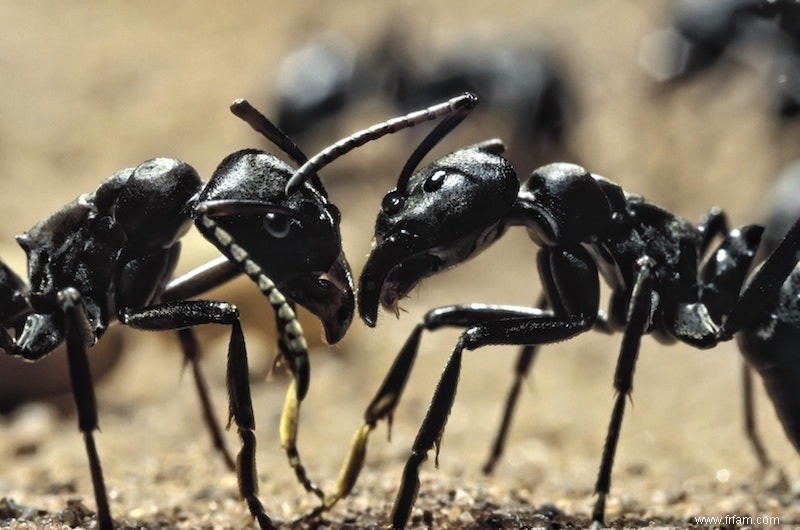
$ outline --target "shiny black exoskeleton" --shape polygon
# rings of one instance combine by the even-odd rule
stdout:
[[[712,2],[701,0],[681,0],[675,4],[670,26],[654,33],[648,38],[644,51],[643,65],[654,78],[661,82],[678,82],[689,79],[708,71],[725,57],[734,55],[737,50],[750,45],[760,53],[753,54],[753,68],[762,72],[767,65],[769,78],[776,91],[776,112],[786,119],[800,114],[800,5],[793,0],[723,0]],[[740,59],[747,54],[738,53]]]
[[[762,235],[762,227],[752,225],[729,231],[725,214],[715,209],[697,226],[640,197],[624,192],[619,186],[574,164],[559,163],[537,168],[522,185],[510,163],[502,157],[503,143],[493,140],[451,153],[415,172],[416,165],[442,136],[441,131],[430,134],[403,170],[396,187],[385,196],[375,227],[375,243],[359,281],[358,299],[360,316],[369,325],[375,325],[380,304],[391,309],[425,277],[459,264],[489,247],[511,226],[523,226],[539,249],[538,267],[545,292],[536,308],[463,303],[430,310],[407,340],[365,414],[365,424],[357,433],[339,492],[346,494],[356,477],[368,435],[382,417],[390,420],[414,363],[422,332],[447,326],[464,328],[442,375],[407,462],[392,515],[393,528],[405,527],[419,487],[418,471],[431,449],[438,447],[456,392],[463,352],[491,344],[524,345],[498,443],[487,467],[491,468],[500,450],[520,381],[529,368],[539,344],[566,340],[591,329],[624,334],[614,379],[616,395],[596,486],[598,497],[592,517],[598,525],[603,520],[618,437],[642,336],[648,333],[663,342],[680,341],[699,348],[710,348],[742,331],[762,337],[766,343],[793,336],[768,332],[760,315],[768,306],[784,317],[781,325],[797,327],[795,306],[782,298],[797,295],[799,285],[794,274],[800,240],[800,223],[795,222],[782,242],[747,282]],[[780,357],[766,356],[760,348],[748,344],[744,355],[765,381],[788,437],[800,450],[800,401],[795,397],[800,374],[785,344]],[[599,310],[601,276],[613,291],[608,313]]]
[[[355,307],[352,275],[341,245],[339,210],[329,201],[317,171],[355,147],[426,121],[447,117],[435,130],[447,129],[453,115],[458,116],[477,102],[469,93],[446,102],[374,125],[341,139],[309,160],[284,132],[242,99],[234,102],[230,109],[300,165],[297,171],[274,155],[255,149],[243,149],[225,158],[205,185],[192,167],[174,159],[158,158],[115,174],[92,193],[81,196],[17,239],[28,255],[30,286],[0,261],[0,348],[9,354],[35,362],[66,341],[72,389],[87,450],[98,509],[98,527],[111,530],[112,523],[102,472],[93,434],[98,427],[96,404],[86,351],[114,320],[141,330],[178,330],[186,360],[192,365],[206,419],[216,446],[237,473],[240,494],[262,529],[275,528],[257,496],[255,423],[248,378],[247,354],[237,309],[230,303],[193,298],[243,273],[257,285],[275,311],[280,359],[294,376],[284,403],[280,429],[281,444],[301,485],[324,501],[324,493],[308,479],[296,446],[300,403],[309,389],[308,347],[294,308],[298,303],[320,318],[330,344],[341,340],[350,325]],[[198,346],[191,327],[208,323],[231,325],[227,371],[230,422],[236,426],[242,446],[235,464],[226,451],[197,362]],[[225,256],[176,279],[171,278],[180,253],[180,238],[192,224]]]
[[[103,182],[96,191],[81,196],[16,239],[28,256],[28,284],[0,262],[0,348],[11,355],[35,362],[66,342],[72,390],[77,407],[79,427],[84,436],[96,498],[99,528],[110,530],[113,525],[93,433],[98,427],[97,407],[86,353],[113,321],[144,330],[178,330],[185,357],[193,367],[204,410],[215,443],[231,468],[236,467],[240,493],[262,528],[274,528],[257,497],[254,420],[248,380],[247,354],[237,309],[228,302],[195,299],[198,295],[243,273],[254,281],[275,310],[281,357],[294,376],[282,417],[281,442],[299,479],[306,488],[322,498],[322,492],[307,479],[295,445],[299,404],[309,388],[307,344],[293,308],[296,302],[321,318],[329,343],[340,340],[351,323],[354,307],[352,277],[341,247],[339,210],[330,203],[316,174],[290,196],[285,195],[285,184],[296,170],[274,155],[251,148],[233,153],[223,161],[206,184],[192,167],[175,159],[157,158],[121,171]],[[209,323],[231,326],[228,360],[229,414],[243,442],[236,464],[226,450],[197,364],[198,346],[191,327]],[[226,256],[177,279],[172,278],[180,253],[180,239],[193,223]],[[308,160],[289,138],[245,102],[239,99],[231,109],[301,165]]]
[[[781,420],[788,432],[795,433],[800,432],[799,419],[795,411],[800,410],[800,398],[795,391],[787,391],[795,387],[800,376],[800,369],[795,361],[795,352],[800,340],[800,267],[795,267],[782,285],[779,293],[768,302],[754,322],[741,330],[737,335],[739,346],[747,361],[762,374],[766,390],[778,409]],[[779,174],[766,199],[764,230],[759,254],[764,257],[779,247],[800,216],[800,163],[794,161],[785,167]],[[746,418],[746,426],[762,464],[769,465],[770,461],[760,441],[755,435],[754,417],[749,413]],[[752,410],[752,394],[745,378],[745,405]],[[790,438],[798,445],[791,433]],[[745,371],[746,379],[750,371]]]

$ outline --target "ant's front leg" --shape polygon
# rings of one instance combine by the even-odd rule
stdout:
[[[381,420],[386,418],[390,432],[394,412],[400,400],[417,355],[422,331],[434,331],[443,327],[469,328],[492,319],[505,318],[536,318],[548,314],[544,310],[524,307],[478,304],[463,304],[442,307],[429,311],[415,327],[398,354],[377,392],[364,412],[364,423],[354,434],[350,449],[342,467],[336,486],[332,494],[326,498],[324,505],[309,513],[306,517],[312,517],[332,507],[352,490],[363,467],[369,435]]]
[[[117,283],[116,296],[116,306],[122,308],[134,308],[152,307],[154,294],[140,286],[152,283],[152,278],[162,278],[163,290],[156,299],[160,303],[173,302],[195,298],[200,294],[236,276],[238,272],[226,259],[213,261],[168,282],[167,279],[172,277],[179,258],[181,245],[179,241],[167,249],[163,249],[147,254],[140,255],[126,264],[122,270]],[[201,350],[192,328],[181,328],[177,333],[184,360],[184,367],[190,367],[199,400],[203,418],[211,438],[212,446],[219,452],[228,468],[235,471],[236,464],[225,442],[221,425],[214,411],[205,377],[201,367]]]
[[[596,321],[599,307],[599,280],[597,268],[588,252],[581,247],[569,248],[545,248],[539,252],[538,258],[540,274],[549,300],[554,309],[546,312],[538,310],[538,314],[514,317],[506,313],[499,314],[496,319],[486,318],[482,323],[470,327],[461,335],[437,385],[433,398],[412,447],[412,451],[404,469],[402,481],[396,498],[391,517],[392,529],[404,528],[416,498],[419,486],[419,469],[430,450],[436,448],[438,462],[438,447],[455,398],[460,370],[463,350],[473,350],[488,345],[536,345],[566,340],[592,328]]]
[[[711,241],[709,237],[701,248],[702,254],[709,254],[700,269],[701,301],[707,308],[710,316],[715,322],[719,322],[736,306],[742,286],[763,241],[763,228],[755,225],[741,227],[729,233],[727,223],[721,223],[716,233],[724,237],[712,253],[708,253]],[[762,470],[767,470],[773,465],[756,427],[753,387],[753,368],[742,358],[743,413],[745,433]],[[740,349],[747,350],[740,341]],[[782,482],[784,475],[779,471]],[[701,233],[704,225],[700,225]]]
[[[236,424],[242,445],[236,464],[240,494],[247,504],[251,514],[257,521],[262,530],[271,530],[275,528],[257,496],[258,488],[255,455],[256,440],[254,432],[255,424],[250,389],[246,347],[237,309],[231,304],[223,302],[198,300],[170,302],[135,311],[124,311],[119,317],[123,324],[139,329],[150,330],[177,330],[204,324],[222,324],[232,326],[228,352],[227,381],[229,397],[229,417]]]
[[[575,316],[559,317],[552,315],[541,315],[537,317],[505,318],[471,327],[462,334],[443,372],[426,415],[419,430],[412,447],[412,451],[404,469],[402,482],[396,499],[391,518],[393,529],[403,528],[409,517],[419,486],[419,467],[427,458],[427,452],[434,448],[437,452],[436,459],[438,464],[438,449],[445,425],[454,401],[461,367],[462,351],[473,350],[486,345],[514,345],[551,343],[568,339],[591,328],[593,317]]]

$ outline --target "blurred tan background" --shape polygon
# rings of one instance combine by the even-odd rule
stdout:
[[[518,39],[542,44],[562,61],[580,110],[567,133],[569,151],[587,167],[695,222],[713,205],[724,207],[735,226],[760,220],[763,191],[783,164],[797,156],[798,126],[776,124],[771,114],[771,91],[756,73],[728,66],[660,98],[636,61],[642,37],[666,22],[667,2],[504,1],[487,3],[397,1],[390,3],[349,0],[332,4],[268,2],[66,3],[39,1],[3,4],[0,33],[0,257],[23,273],[24,257],[12,238],[115,172],[156,156],[172,156],[190,163],[207,179],[223,156],[244,147],[263,147],[262,139],[227,111],[232,99],[244,96],[270,116],[272,112],[276,69],[282,57],[322,31],[344,32],[363,50],[376,45],[391,24],[402,24],[412,55],[433,55],[466,39],[489,43]],[[522,511],[551,503],[581,524],[592,508],[594,481],[612,402],[612,376],[620,338],[589,335],[544,350],[523,397],[506,456],[494,477],[484,478],[479,471],[496,427],[514,363],[515,349],[490,347],[467,356],[457,401],[444,438],[440,471],[426,464],[416,520],[425,508],[445,514],[436,527],[487,527],[464,507]],[[789,523],[799,512],[793,494],[769,494],[742,432],[739,356],[733,343],[703,353],[684,346],[665,347],[645,338],[616,462],[608,518],[616,527],[655,523],[682,527],[694,515],[772,514]],[[237,528],[250,523],[244,506],[237,501],[235,479],[211,453],[195,404],[196,399],[173,338],[125,330],[122,363],[99,386],[102,431],[97,437],[116,518],[136,527],[159,523],[182,528]],[[400,321],[385,313],[374,331],[355,321],[348,336],[334,348],[315,341],[310,392],[303,409],[299,446],[311,475],[330,488],[351,435],[390,361],[426,308],[456,302],[532,303],[539,290],[534,261],[536,249],[519,230],[467,265],[429,280],[404,303]],[[94,506],[82,445],[74,420],[38,406],[24,408],[0,421],[0,497],[58,514],[72,497]],[[269,307],[245,279],[213,292],[212,297],[234,301],[242,309],[253,369],[262,497],[270,514],[287,521],[313,505],[291,477],[277,441],[277,419],[287,382],[282,376],[264,382],[274,353]],[[374,436],[363,480],[354,498],[332,512],[326,524],[335,529],[385,521],[404,459],[456,334],[445,331],[423,337],[423,352],[398,411],[390,444],[382,427]],[[344,246],[356,275],[369,251],[372,225],[382,194],[391,186],[412,145],[401,133],[338,161],[322,177],[332,199],[342,210]],[[342,120],[302,147],[310,154],[347,133],[394,113],[378,99],[352,107]],[[759,386],[759,421],[771,453],[796,483],[800,466]],[[225,416],[224,365],[225,329],[203,329],[205,360],[219,414]],[[506,134],[504,123],[461,126],[445,143],[450,148]],[[215,249],[192,232],[187,238],[181,271],[216,257]],[[303,322],[314,340],[320,330],[309,316]],[[533,168],[518,167],[521,179]]]

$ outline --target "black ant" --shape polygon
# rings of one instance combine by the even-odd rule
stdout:
[[[0,350],[29,361],[38,361],[66,342],[71,387],[87,452],[96,501],[99,529],[110,530],[113,526],[101,466],[93,435],[98,426],[98,413],[87,353],[114,320],[134,328],[146,330],[177,330],[186,360],[195,374],[204,414],[216,446],[237,474],[240,494],[262,529],[275,528],[257,496],[254,422],[245,342],[236,307],[223,301],[198,300],[193,298],[243,273],[253,280],[275,310],[280,360],[286,364],[293,377],[283,408],[280,431],[281,443],[302,486],[322,499],[325,494],[308,479],[296,446],[299,405],[309,389],[309,364],[306,340],[295,314],[295,303],[306,308],[321,319],[328,343],[341,340],[351,322],[355,304],[351,270],[342,250],[339,209],[329,201],[315,170],[352,148],[389,133],[449,114],[464,104],[462,98],[364,129],[335,144],[310,161],[314,167],[302,183],[286,189],[295,170],[274,155],[255,149],[241,150],[226,157],[206,184],[191,166],[172,158],[157,158],[115,173],[93,192],[81,196],[16,239],[27,255],[29,285],[0,261]],[[236,425],[242,446],[235,464],[225,448],[198,364],[199,347],[191,327],[211,323],[231,326],[227,370],[230,422]],[[224,256],[181,277],[172,279],[180,251],[180,240],[192,223]],[[236,100],[230,110],[260,132],[298,164],[309,168],[309,160],[289,137],[245,101]]]
[[[564,147],[569,118],[574,114],[576,104],[561,65],[542,47],[529,43],[517,42],[498,47],[456,46],[434,59],[426,56],[426,61],[413,60],[408,52],[408,35],[392,26],[369,53],[357,53],[355,44],[342,35],[325,34],[310,41],[286,57],[281,63],[277,77],[276,108],[278,126],[289,134],[308,134],[358,102],[377,96],[387,97],[398,112],[406,113],[424,106],[425,102],[444,100],[452,94],[467,91],[478,94],[490,109],[510,118],[514,126],[513,135],[537,150],[537,159],[550,158]]]
[[[382,418],[390,422],[413,366],[422,332],[451,326],[464,329],[445,367],[407,461],[391,517],[392,528],[404,528],[419,489],[418,471],[431,449],[437,450],[455,397],[463,351],[498,344],[523,346],[504,422],[506,428],[520,381],[525,376],[539,344],[566,340],[589,330],[624,333],[614,378],[616,395],[595,490],[598,496],[592,515],[596,527],[603,522],[617,443],[642,336],[648,334],[665,343],[680,341],[699,348],[710,348],[739,332],[745,358],[761,374],[789,438],[800,450],[800,404],[795,391],[800,379],[792,354],[797,332],[797,294],[800,290],[800,268],[795,268],[800,240],[800,222],[795,221],[785,237],[747,282],[764,229],[753,224],[730,231],[725,213],[715,208],[697,226],[577,165],[559,162],[536,169],[522,185],[510,163],[501,156],[505,146],[498,140],[491,140],[451,153],[415,172],[420,160],[471,111],[470,106],[443,122],[423,140],[402,170],[396,186],[383,199],[376,223],[374,245],[359,281],[358,300],[360,317],[371,327],[376,323],[379,305],[392,309],[423,279],[470,259],[496,242],[510,226],[523,226],[539,248],[538,267],[545,293],[536,307],[472,304],[449,305],[429,311],[411,333],[365,413],[365,424],[357,431],[334,494],[325,503],[328,508],[352,489],[364,460],[368,435]],[[609,313],[599,310],[601,275],[612,289]],[[500,452],[495,452],[487,465],[490,470]],[[504,435],[501,428],[497,447],[501,448]],[[751,439],[758,452],[759,443],[752,432]]]
[[[653,32],[644,42],[641,64],[656,81],[673,84],[684,82],[712,69],[725,58],[738,55],[741,60],[743,45],[752,45],[759,53],[768,50],[767,54],[760,53],[752,65],[756,70],[763,71],[765,67],[775,91],[775,111],[779,117],[788,119],[796,117],[800,111],[800,4],[791,0],[721,0],[713,3],[700,0],[682,0],[674,4],[671,26]]]

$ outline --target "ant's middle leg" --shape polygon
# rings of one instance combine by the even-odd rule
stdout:
[[[83,434],[89,463],[97,506],[98,527],[104,530],[110,530],[113,526],[100,462],[92,432],[98,429],[98,418],[96,401],[86,348],[87,344],[87,337],[90,332],[88,319],[84,309],[81,297],[77,290],[69,288],[59,293],[58,300],[64,315],[66,345],[72,391],[77,406],[79,427]]]

